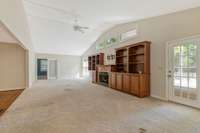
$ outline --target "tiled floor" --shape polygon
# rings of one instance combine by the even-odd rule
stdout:
[[[41,81],[36,83],[33,88],[25,90],[16,101],[0,119],[0,133],[138,133],[142,132],[151,133],[200,133],[200,111],[196,109],[177,104],[160,101],[152,98],[147,98],[141,99],[101,86],[93,84],[84,80],[64,80],[60,81]]]

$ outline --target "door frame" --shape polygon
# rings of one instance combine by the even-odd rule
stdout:
[[[170,41],[166,42],[165,55],[166,56],[165,59],[166,59],[165,62],[166,65],[164,66],[166,66],[165,71],[165,85],[166,89],[165,87],[166,99],[167,101],[171,101],[170,98],[170,94],[172,94],[172,89],[170,89],[170,84],[169,86],[170,79],[168,77],[168,73],[170,65],[169,62],[170,58],[169,60],[170,50],[169,51],[171,44],[175,43],[176,42],[188,40],[195,39],[199,39],[200,37],[200,35],[195,35],[193,36],[183,38]],[[186,102],[186,105],[185,103],[184,105],[196,107],[196,108],[200,108],[200,105],[195,105],[191,103],[191,104]],[[179,101],[175,102],[178,103],[182,104],[184,103],[180,103]],[[200,56],[200,55],[196,55],[199,56]],[[200,64],[199,62],[198,64]]]

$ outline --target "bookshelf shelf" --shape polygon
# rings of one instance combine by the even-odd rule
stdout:
[[[129,54],[129,56],[144,56],[144,53],[137,53],[135,54]]]

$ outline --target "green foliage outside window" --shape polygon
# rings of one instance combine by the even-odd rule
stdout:
[[[191,72],[196,70],[193,69],[196,69],[196,57],[197,45],[190,43],[192,44],[185,44],[177,46],[174,49],[174,66],[177,68],[182,68],[182,71],[187,72]]]
[[[97,51],[108,47],[113,45],[119,42],[120,41],[120,37],[113,37],[111,38],[106,40],[96,45],[96,49]]]

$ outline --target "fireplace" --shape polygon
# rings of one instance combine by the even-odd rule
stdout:
[[[109,76],[108,72],[99,72],[99,84],[106,86],[110,85],[109,84]]]

